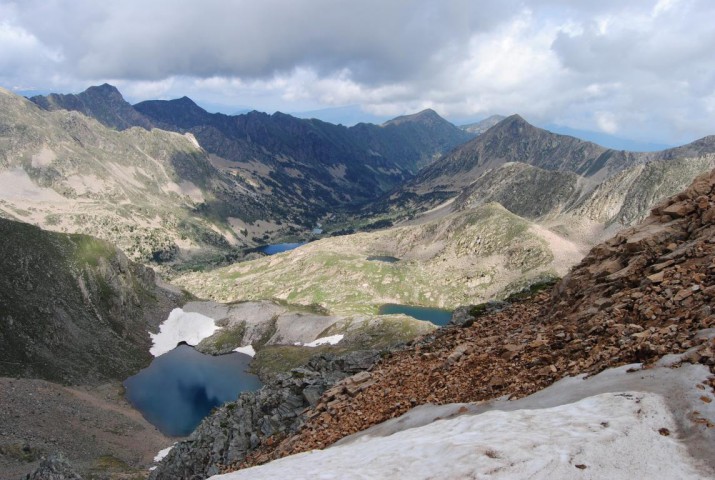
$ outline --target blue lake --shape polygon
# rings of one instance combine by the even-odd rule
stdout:
[[[294,249],[299,247],[305,244],[305,242],[301,243],[283,243],[263,246],[258,248],[258,252],[259,251],[268,255],[272,255],[280,253]]]
[[[377,261],[389,263],[395,263],[400,261],[400,259],[396,257],[390,256],[368,256],[367,259],[369,261]]]
[[[400,314],[404,314],[420,320],[429,321],[439,326],[446,325],[450,320],[452,315],[452,311],[443,309],[399,304],[385,304],[380,306],[378,313],[379,315]]]
[[[154,359],[150,366],[124,381],[128,401],[143,414],[145,418],[163,433],[170,436],[185,436],[191,433],[204,417],[208,415],[212,409],[226,402],[236,400],[240,393],[246,391],[255,391],[261,387],[261,381],[254,375],[246,373],[251,357],[241,353],[234,353],[218,356],[205,355],[186,345],[181,345],[173,350]]]

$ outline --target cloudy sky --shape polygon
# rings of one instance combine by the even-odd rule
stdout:
[[[395,116],[429,107],[454,120],[518,113],[536,124],[557,124],[645,141],[676,144],[715,133],[715,3],[711,0],[521,0],[114,0],[0,0],[0,85],[18,92],[35,91],[76,92],[105,81],[117,85],[130,102],[187,95],[203,105],[229,112],[247,107],[265,111],[294,112],[357,104],[367,113],[381,116]]]

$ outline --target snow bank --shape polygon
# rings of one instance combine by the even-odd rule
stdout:
[[[154,458],[154,462],[159,462],[165,458],[173,448],[173,445],[164,449],[160,450]]]
[[[400,478],[410,479],[443,478],[479,478],[502,479],[525,478],[544,479],[567,478],[602,478],[630,480],[634,478],[665,479],[688,479],[705,478],[697,470],[685,447],[676,440],[676,435],[666,436],[658,432],[675,432],[675,422],[662,397],[655,393],[627,392],[602,394],[585,398],[577,402],[546,409],[526,409],[511,411],[490,411],[477,415],[464,415],[395,433],[386,437],[362,437],[347,445],[295,455],[261,466],[210,478],[223,480],[292,478],[349,479]]]
[[[320,338],[306,344],[301,345],[307,347],[316,347],[322,345],[328,344],[333,345],[338,344],[345,336],[341,334]]]
[[[249,355],[249,356],[254,357],[256,353],[255,350],[252,345],[248,345],[243,347],[239,347],[233,350],[234,352],[243,353]]]
[[[172,350],[176,347],[178,343],[183,341],[191,345],[196,345],[202,340],[210,336],[220,328],[215,325],[214,319],[198,313],[190,312],[185,312],[180,308],[175,308],[170,314],[167,320],[161,324],[159,333],[155,334],[149,333],[153,344],[149,351],[154,357],[159,356]]]

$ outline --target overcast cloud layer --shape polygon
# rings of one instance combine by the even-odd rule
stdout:
[[[711,0],[607,0],[574,2],[569,0],[255,0],[125,0],[105,3],[94,0],[0,0],[0,85],[10,89],[76,92],[105,81],[115,84],[130,101],[188,95],[199,102],[222,105],[227,112],[246,106],[268,111],[297,111],[356,104],[372,114],[393,116],[430,107],[450,118],[484,117],[491,114],[520,113],[532,122],[559,124],[660,143],[682,143],[715,132],[715,3]]]

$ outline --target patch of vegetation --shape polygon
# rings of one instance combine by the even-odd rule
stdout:
[[[98,266],[100,258],[110,258],[116,254],[115,248],[109,243],[99,239],[83,235],[69,235],[76,246],[75,260],[81,265],[86,264],[94,267]]]
[[[201,341],[199,348],[201,351],[205,351],[214,354],[226,353],[240,346],[241,346],[246,329],[246,325],[244,321],[239,324],[234,326],[221,329],[213,335]]]
[[[28,444],[20,444],[14,443],[12,444],[0,444],[0,455],[25,463],[30,463],[40,459],[45,454],[44,450],[32,447]]]
[[[257,375],[264,380],[276,374],[287,372],[294,368],[307,364],[310,359],[314,356],[323,353],[338,353],[344,350],[335,346],[327,345],[322,345],[314,348],[308,347],[285,345],[273,345],[271,346],[266,346],[257,352],[253,360],[250,365],[249,371]]]
[[[60,217],[59,215],[54,213],[50,213],[45,216],[45,221],[46,225],[50,226],[54,226],[59,224],[60,222]]]
[[[512,292],[504,300],[508,302],[514,302],[529,298],[542,291],[552,288],[561,278],[554,274],[546,273],[538,277],[516,283],[517,284],[511,284],[504,290]]]
[[[277,304],[288,308],[292,311],[299,312],[321,315],[330,315],[331,312],[326,308],[318,303],[314,303],[306,305],[300,304],[291,303],[285,300],[275,298],[270,300]]]
[[[124,480],[146,480],[146,471],[131,466],[124,461],[112,455],[106,454],[95,459],[94,463],[84,477],[90,480],[105,480],[108,478],[120,478]]]

